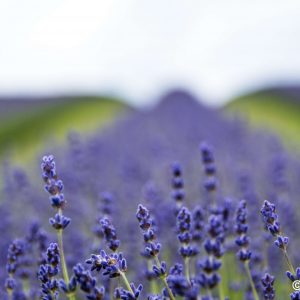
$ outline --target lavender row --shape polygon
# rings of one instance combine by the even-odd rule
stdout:
[[[298,191],[299,167],[298,160],[287,153],[275,138],[263,133],[251,132],[239,121],[227,121],[218,114],[200,106],[187,95],[178,92],[169,96],[162,104],[152,111],[134,114],[100,135],[83,140],[77,135],[70,135],[70,146],[62,151],[54,148],[60,167],[60,172],[58,177],[53,156],[45,156],[42,165],[44,182],[54,213],[52,217],[39,186],[26,172],[5,167],[4,201],[1,206],[2,225],[5,229],[5,239],[0,240],[3,253],[16,234],[26,236],[10,244],[7,265],[7,274],[1,273],[4,288],[3,296],[18,299],[92,299],[225,299],[243,290],[252,299],[275,299],[274,277],[283,282],[286,268],[289,281],[299,280],[298,269],[294,270],[292,262],[298,261],[297,249],[298,245],[297,234],[298,215],[296,197]],[[231,253],[237,253],[235,263],[239,271],[247,280],[245,285],[236,278],[231,278],[230,286],[224,290],[223,268]],[[33,223],[28,233],[23,230],[35,219],[39,219],[40,225]],[[283,212],[280,225],[275,208]],[[290,297],[297,300],[299,296],[295,291]],[[211,144],[202,143],[199,152],[199,143],[207,139]],[[281,227],[289,234],[290,240],[282,232]],[[1,258],[3,266],[7,258],[3,254]],[[293,247],[288,249],[289,241],[293,241]],[[271,238],[273,234],[275,241],[274,247]],[[266,197],[271,201],[262,203]],[[52,232],[47,224],[49,218]],[[263,203],[262,218],[260,212]]]

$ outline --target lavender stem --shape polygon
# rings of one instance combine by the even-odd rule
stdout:
[[[168,284],[166,279],[166,275],[160,277],[164,284],[167,290],[171,300],[175,300],[175,298]],[[156,256],[155,255],[155,260],[158,267],[161,268],[161,264],[158,257]]]
[[[250,270],[249,265],[249,261],[245,261],[244,266],[245,264],[245,267],[250,283],[253,295],[255,299],[255,300],[259,300],[259,298],[254,284]]]

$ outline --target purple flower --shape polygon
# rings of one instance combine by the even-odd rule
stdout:
[[[113,253],[109,255],[103,250],[101,250],[99,255],[97,255],[93,254],[90,259],[86,260],[86,263],[91,265],[91,271],[95,270],[99,272],[99,271],[103,270],[103,275],[106,275],[110,277],[108,278],[113,278],[117,277],[121,275],[121,272],[126,272],[127,270],[127,263],[125,258],[124,258],[122,253]]]
[[[278,215],[276,213],[276,208],[274,204],[266,200],[265,200],[262,208],[261,209],[261,213],[263,217],[266,227],[273,236],[276,237],[275,244],[278,247],[283,250],[285,250],[287,246],[289,241],[288,237],[282,236]]]
[[[208,192],[212,192],[216,190],[217,185],[217,181],[215,175],[216,175],[216,171],[215,162],[212,149],[211,146],[204,142],[200,145],[201,156],[202,154],[202,160],[204,167],[204,171],[206,175],[206,179],[204,183],[204,186],[207,191]]]
[[[149,212],[147,208],[140,204],[139,205],[136,214],[136,218],[138,219],[140,228],[142,229],[145,246],[144,250],[142,254],[147,257],[154,257],[158,255],[160,251],[161,247],[160,243],[156,243],[156,235],[154,227],[153,228],[154,223]]]
[[[143,289],[143,287],[140,283],[137,287],[133,284],[135,283],[130,283],[131,291],[127,290],[123,288],[117,288],[114,293],[114,297],[117,299],[128,300],[133,300],[138,299]]]
[[[172,185],[173,189],[172,193],[172,197],[175,201],[176,207],[176,214],[178,211],[181,207],[182,206],[185,195],[184,188],[184,183],[182,175],[182,170],[181,166],[178,162],[174,162],[172,165],[172,176],[173,174],[172,181]]]
[[[235,240],[235,242],[240,249],[239,250],[237,254],[239,259],[242,261],[249,261],[251,257],[251,252],[248,248],[249,244],[249,238],[247,235],[248,228],[247,221],[247,207],[246,209],[247,204],[245,200],[241,200],[239,203],[238,208],[236,214],[236,222],[235,229],[238,236]]]
[[[109,249],[113,250],[111,251],[116,251],[119,247],[120,246],[120,242],[117,238],[116,230],[112,223],[111,222],[106,216],[99,221],[101,226],[102,233],[107,243]]]
[[[96,278],[92,277],[90,271],[84,269],[84,268],[81,264],[77,264],[73,269],[74,273],[75,282],[79,285],[80,289],[86,294],[86,298],[90,300],[100,300],[104,299],[105,291],[103,287],[100,287],[100,288],[96,286],[97,283]]]
[[[179,251],[180,255],[185,258],[186,257],[190,257],[194,256],[198,254],[198,250],[195,246],[190,244],[192,240],[192,236],[191,232],[192,224],[191,226],[192,218],[191,214],[189,211],[186,207],[182,207],[178,213],[177,218],[177,235],[178,239],[181,244]]]
[[[53,227],[54,229],[58,230],[62,230],[64,229],[70,224],[71,220],[71,219],[66,217],[63,215],[57,213],[54,218],[50,218],[49,221],[49,222]]]
[[[58,209],[64,207],[66,201],[65,201],[63,193],[62,194],[63,188],[63,181],[59,180],[57,176],[56,167],[53,154],[48,156],[44,156],[42,160],[41,167],[43,172],[42,173],[42,177],[46,184],[45,186],[45,190],[50,194],[50,198],[52,206]]]
[[[275,278],[269,274],[267,272],[261,279],[261,280],[263,287],[263,291],[264,299],[267,300],[271,300],[275,299],[275,290],[273,286],[274,284]]]
[[[42,299],[57,299],[58,295],[59,283],[55,276],[58,274],[59,270],[58,266],[60,261],[59,250],[58,245],[55,243],[51,243],[46,252],[46,264],[44,264],[40,265],[38,273],[38,279],[40,280],[41,284],[41,290],[44,298]],[[53,297],[54,295],[54,298],[50,298]]]

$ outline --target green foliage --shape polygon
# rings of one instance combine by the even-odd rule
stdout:
[[[225,111],[230,115],[239,115],[246,118],[251,125],[257,128],[264,128],[272,132],[279,134],[283,141],[289,148],[296,149],[300,149],[299,129],[300,131],[300,102],[293,99],[284,94],[268,92],[263,92],[259,93],[255,93],[240,97],[232,101],[225,107]]]
[[[114,99],[91,97],[81,97],[83,98],[66,99],[59,101],[54,101],[52,105],[50,100],[48,105],[44,105],[38,108],[31,107],[10,115],[6,118],[2,117],[0,121],[0,155],[8,155],[18,163],[24,161],[24,157],[29,158],[46,146],[45,141],[49,143],[58,142],[63,142],[66,135],[69,131],[84,132],[89,132],[96,129],[113,120],[117,114],[125,109],[126,105]]]

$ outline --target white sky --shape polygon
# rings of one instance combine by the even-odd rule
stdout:
[[[188,87],[205,100],[213,104],[221,103],[232,96],[257,86],[279,82],[300,82],[300,0],[221,0],[217,1],[191,0],[65,0],[0,0],[0,94],[31,93],[91,93],[112,92],[138,104],[150,102],[160,93],[170,87],[179,85]]]

